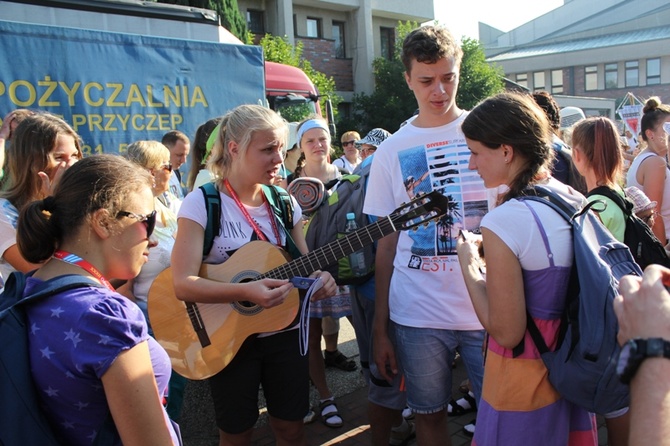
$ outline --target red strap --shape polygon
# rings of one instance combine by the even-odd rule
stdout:
[[[53,257],[64,262],[75,265],[88,272],[101,282],[105,286],[112,291],[115,291],[114,287],[111,284],[95,267],[91,264],[77,255],[61,250],[57,250],[53,255]]]
[[[249,214],[245,206],[241,202],[227,179],[224,179],[224,184],[233,199],[245,217],[256,233],[259,239],[264,241],[268,241],[265,235],[257,224]],[[278,245],[281,245],[281,240],[275,218],[274,214],[269,203],[263,193],[264,202],[266,206],[272,227],[274,235]]]

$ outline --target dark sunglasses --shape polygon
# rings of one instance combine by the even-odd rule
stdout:
[[[165,170],[169,172],[172,172],[173,168],[171,163],[166,163],[168,164],[161,165],[160,168]]]
[[[119,211],[116,218],[125,217],[133,218],[145,224],[147,232],[147,238],[150,237],[154,230],[156,222],[156,212],[155,210],[150,213],[145,215],[142,215],[126,211]]]
[[[342,147],[349,146],[347,145],[352,145],[356,142],[352,140],[353,141],[346,141],[341,143]]]

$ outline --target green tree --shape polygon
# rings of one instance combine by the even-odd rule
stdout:
[[[240,40],[245,41],[247,34],[246,20],[242,16],[238,5],[237,0],[157,0],[157,2],[162,3],[189,6],[213,10],[217,12],[221,20],[221,24]]]
[[[317,89],[320,95],[330,98],[333,105],[333,111],[337,118],[337,104],[341,102],[341,98],[335,94],[335,82],[333,78],[313,68],[312,63],[303,57],[303,45],[301,41],[294,45],[291,44],[286,37],[275,36],[267,34],[260,40],[260,45],[263,49],[265,60],[284,64],[300,68],[310,79]],[[322,115],[326,117],[325,101],[320,101]]]
[[[405,70],[400,58],[402,43],[407,34],[419,25],[415,22],[399,22],[395,32],[396,36],[394,55],[393,59],[378,58],[373,61],[373,71],[375,78],[375,90],[369,95],[363,93],[354,95],[352,106],[352,116],[350,120],[341,120],[337,127],[343,130],[355,128],[364,133],[375,127],[381,127],[393,132],[397,130],[402,122],[413,115],[418,107],[412,91],[407,87],[404,76]],[[463,38],[461,45],[464,54],[461,65],[459,88],[456,101],[460,108],[470,109],[481,100],[504,89],[503,69],[487,64],[482,45],[475,39]]]
[[[503,91],[504,87],[504,71],[501,66],[487,64],[483,47],[479,41],[475,39],[464,37],[461,42],[461,46],[464,53],[460,71],[460,80],[457,98],[457,103],[460,108],[468,110],[473,108],[476,104],[485,98]]]

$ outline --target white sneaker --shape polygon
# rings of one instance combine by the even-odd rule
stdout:
[[[310,409],[303,419],[303,423],[305,424],[309,424],[315,421],[316,419],[316,414],[314,410]]]

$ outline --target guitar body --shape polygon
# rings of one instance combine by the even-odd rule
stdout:
[[[148,303],[149,316],[155,337],[171,358],[172,368],[181,375],[194,380],[205,379],[219,372],[230,363],[246,339],[256,334],[277,331],[289,327],[296,319],[300,305],[298,289],[292,290],[284,303],[273,308],[265,309],[249,302],[240,302],[209,304],[203,303],[186,303],[175,297],[171,267],[157,276],[150,289]],[[284,251],[267,242],[253,241],[240,248],[226,262],[217,265],[203,264],[198,276],[220,282],[237,283],[255,280],[258,276],[287,262],[289,257]],[[199,314],[199,318],[210,344],[203,347],[203,340],[198,335],[194,326],[194,313]]]

